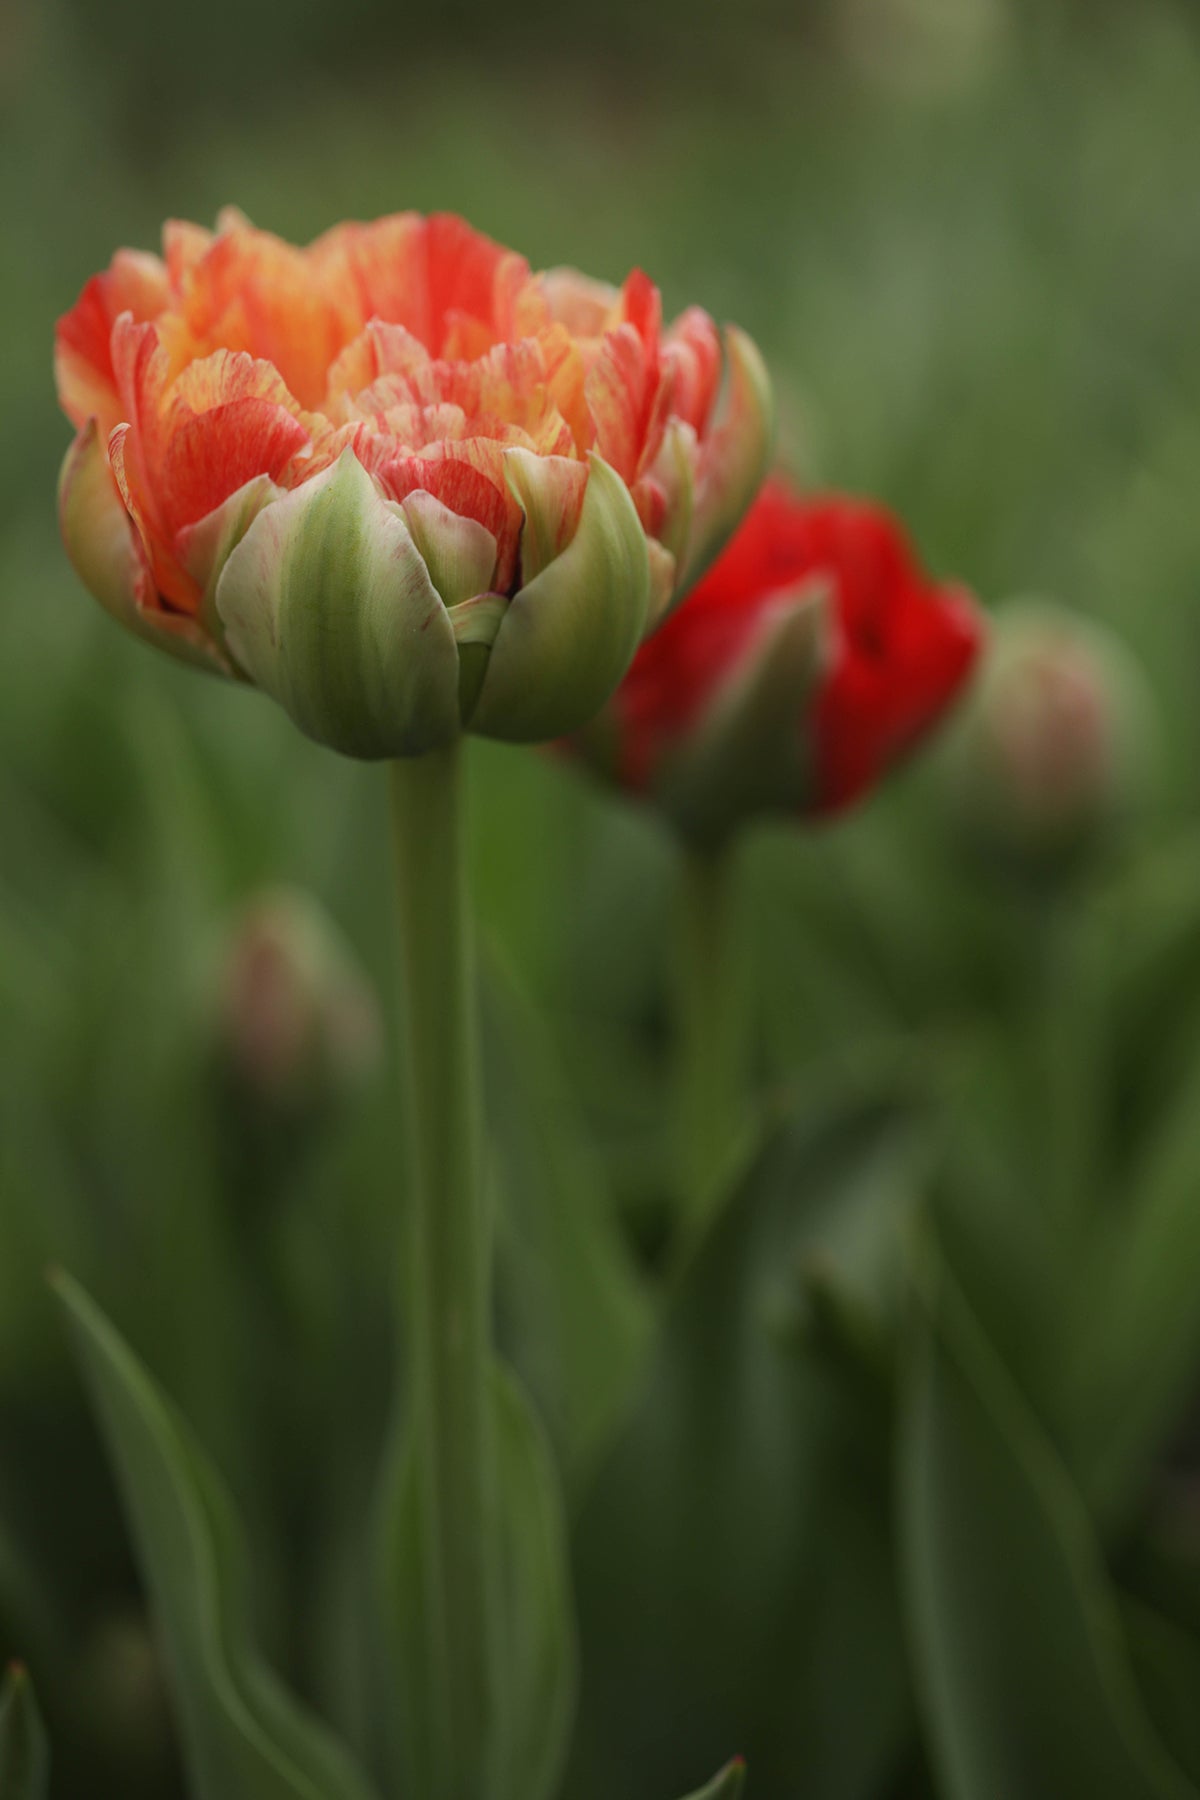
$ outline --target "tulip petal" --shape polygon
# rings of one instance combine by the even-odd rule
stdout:
[[[720,403],[722,410],[716,426],[702,444],[696,477],[692,530],[688,556],[681,567],[677,598],[688,591],[715,559],[740,522],[767,473],[774,436],[774,402],[767,370],[753,341],[736,326],[726,328],[727,386]]]
[[[627,486],[594,452],[589,458],[590,472],[578,527],[568,547],[515,595],[501,623],[471,723],[473,731],[509,741],[544,741],[575,731],[597,712],[619,683],[641,638],[650,602],[650,567],[645,537]]]
[[[522,581],[527,585],[566,550],[578,527],[588,483],[587,465],[572,458],[540,456],[515,446],[504,454],[504,477],[524,516],[520,545]]]
[[[210,634],[221,642],[224,628],[215,606],[215,591],[226,562],[265,505],[281,498],[284,491],[267,475],[261,474],[246,482],[219,505],[194,524],[183,528],[177,535],[175,546],[179,560],[197,584],[201,594],[199,615]]]
[[[278,700],[307,735],[346,754],[368,759],[417,754],[452,741],[460,729],[458,652],[453,627],[399,506],[385,500],[352,451],[346,450],[334,466],[262,510],[228,560],[217,586],[216,604],[232,654],[255,682]]]
[[[813,700],[826,676],[834,650],[833,594],[826,579],[815,575],[775,599],[729,676],[681,747],[665,760],[655,780],[656,798],[692,842],[718,843],[750,816],[770,812],[791,813],[808,805],[815,789],[814,750],[803,728]]]
[[[84,585],[111,616],[142,639],[177,658],[214,673],[232,674],[217,646],[194,619],[165,609],[157,596],[141,537],[122,500],[100,438],[98,421],[92,419],[77,436],[64,459],[59,485],[60,528],[69,558]]]
[[[400,504],[414,542],[447,609],[488,592],[497,560],[496,538],[476,519],[462,516],[426,490],[413,490]]]

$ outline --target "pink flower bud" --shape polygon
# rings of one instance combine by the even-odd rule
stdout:
[[[966,833],[986,850],[1025,864],[1061,863],[1100,848],[1126,820],[1144,789],[1153,729],[1152,707],[1143,676],[1118,638],[1095,623],[1048,605],[1024,604],[1001,612],[972,703],[946,752],[956,803]]]
[[[224,1062],[249,1097],[275,1110],[291,1114],[335,1101],[369,1078],[381,1060],[384,1039],[378,1001],[334,924],[307,895],[282,889],[260,895],[247,906],[231,928],[224,949],[218,987],[217,1030]]]

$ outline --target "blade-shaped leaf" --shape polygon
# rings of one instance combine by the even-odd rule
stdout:
[[[1195,1783],[1200,1780],[1200,1641],[1177,1623],[1141,1603],[1127,1598],[1121,1607],[1134,1671],[1147,1709],[1166,1746]]]
[[[600,1170],[533,1012],[495,947],[487,960],[488,983],[484,1042],[492,1104],[491,1132],[500,1186],[501,1210],[498,1250],[498,1285],[503,1336],[518,1372],[535,1398],[561,1450],[570,1478],[584,1475],[619,1418],[639,1368],[650,1332],[649,1303],[618,1231],[601,1180]]]
[[[116,1471],[146,1581],[169,1656],[177,1705],[197,1800],[371,1800],[371,1789],[333,1737],[300,1709],[253,1651],[247,1615],[245,1559],[231,1505],[184,1423],[101,1312],[74,1281],[60,1273],[53,1282],[70,1319],[77,1351]]]
[[[502,1615],[504,1638],[499,1659],[500,1677],[499,1733],[490,1800],[545,1800],[556,1791],[574,1711],[577,1669],[575,1631],[562,1503],[556,1469],[540,1423],[516,1382],[497,1366],[494,1381],[494,1414],[498,1457],[499,1523],[502,1536]]]
[[[1156,1736],[1141,1703],[1123,1645],[1119,1614],[1086,1513],[1063,1466],[970,1313],[966,1302],[931,1245],[918,1270],[919,1311],[907,1380],[900,1448],[901,1528],[909,1616],[925,1717],[946,1800],[1061,1800],[1065,1794],[1087,1794],[1090,1800],[1186,1800],[1197,1793]]]
[[[742,1794],[745,1782],[746,1766],[742,1758],[734,1758],[707,1785],[688,1796],[686,1800],[736,1800]]]
[[[546,1800],[555,1791],[573,1715],[577,1661],[562,1501],[553,1460],[539,1424],[518,1385],[497,1364],[492,1381],[492,1431],[496,1450],[495,1559],[500,1585],[498,1615],[491,1661],[495,1726],[488,1745],[485,1800]],[[438,1754],[431,1695],[422,1676],[428,1634],[422,1619],[425,1585],[417,1558],[426,1535],[422,1528],[423,1485],[415,1479],[412,1451],[404,1447],[392,1520],[390,1599],[394,1674],[408,1740],[401,1748],[403,1765],[414,1793],[430,1786],[431,1759]]]
[[[4,1800],[46,1800],[49,1780],[49,1753],[45,1733],[29,1676],[22,1665],[10,1666],[0,1694],[0,1793]]]
[[[808,1354],[792,1329],[810,1258],[820,1256],[853,1295],[884,1314],[923,1143],[910,1103],[856,1086],[811,1096],[775,1129],[681,1276],[632,1417],[590,1487],[573,1532],[583,1651],[580,1721],[573,1748],[570,1792],[588,1800],[619,1790],[627,1800],[645,1800],[685,1785],[697,1758],[717,1763],[736,1744],[767,1792],[791,1793],[801,1773],[814,1800],[859,1800],[878,1791],[902,1751],[911,1721],[887,1524],[886,1448],[880,1433],[871,1468],[846,1432],[845,1373],[836,1358]]]

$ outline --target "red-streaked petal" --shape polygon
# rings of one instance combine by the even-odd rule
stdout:
[[[90,421],[73,443],[64,462],[59,489],[60,526],[68,555],[84,586],[120,624],[161,649],[214,672],[231,672],[218,648],[192,619],[167,611],[161,605],[142,540],[122,501],[106,456],[96,421]]]
[[[120,406],[112,356],[112,337],[115,321],[126,312],[139,323],[156,317],[168,302],[167,273],[157,256],[123,250],[114,257],[109,270],[88,280],[74,307],[57,322],[55,346],[55,374],[60,403],[72,422],[81,427],[89,417],[96,417],[103,436],[121,419]]]
[[[515,506],[493,477],[464,456],[453,454],[467,445],[446,446],[439,454],[394,459],[378,472],[386,491],[399,502],[416,491],[427,492],[452,511],[483,526],[497,542],[498,558],[495,586],[505,592],[513,579],[519,525],[514,519]]]
[[[203,518],[254,477],[265,475],[275,482],[290,459],[309,444],[308,432],[292,414],[267,399],[253,397],[231,400],[202,412],[192,412],[178,424],[167,444],[160,477],[165,526],[172,533]]]
[[[574,537],[582,511],[588,479],[588,465],[569,458],[539,456],[520,448],[511,448],[504,455],[504,474],[510,491],[520,505],[523,517],[520,548],[521,582],[526,586],[563,552]]]

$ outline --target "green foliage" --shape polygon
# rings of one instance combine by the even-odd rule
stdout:
[[[298,1708],[251,1648],[245,1558],[230,1502],[181,1421],[104,1317],[71,1278],[58,1274],[54,1283],[72,1324],[77,1349],[119,1477],[133,1533],[168,1650],[195,1791],[200,1800],[370,1800],[371,1790],[339,1745]]]
[[[909,1710],[898,1614],[888,1563],[886,1510],[880,1490],[884,1451],[874,1434],[884,1407],[835,1356],[809,1356],[803,1346],[804,1283],[816,1262],[865,1307],[887,1317],[904,1219],[913,1201],[921,1160],[920,1123],[909,1104],[886,1089],[806,1104],[773,1131],[710,1236],[681,1274],[637,1408],[592,1487],[576,1529],[576,1565],[585,1674],[572,1791],[601,1794],[621,1779],[632,1800],[670,1790],[696,1759],[741,1748],[765,1793],[778,1793],[802,1769],[807,1795],[839,1797],[874,1793],[906,1742]]]
[[[492,1526],[498,1547],[491,1565],[499,1570],[498,1622],[492,1659],[496,1727],[487,1746],[485,1782],[488,1800],[547,1800],[556,1790],[575,1704],[576,1646],[559,1478],[541,1427],[517,1384],[498,1366],[492,1370],[490,1422],[496,1449],[496,1488]],[[427,1582],[420,1560],[425,1533],[419,1510],[428,1502],[410,1451],[405,1448],[391,1532],[392,1565],[385,1590],[393,1617],[385,1623],[396,1657],[390,1671],[414,1739],[405,1745],[405,1764],[423,1781],[439,1748],[430,1720],[434,1700],[421,1663],[429,1634],[419,1611],[426,1602]]]
[[[1085,1510],[1060,1464],[979,1331],[948,1270],[937,1266],[932,1253],[919,1281],[917,1320],[906,1379],[899,1455],[904,1574],[917,1661],[917,1682],[945,1792],[957,1800],[987,1795],[1033,1800],[1077,1793],[1122,1800],[1184,1800],[1196,1791],[1153,1732],[1138,1695],[1118,1609]]]
[[[49,1776],[49,1753],[44,1729],[28,1674],[21,1665],[11,1665],[0,1692],[0,1791],[7,1800],[46,1800]]]
[[[696,1791],[688,1800],[737,1800],[742,1793],[745,1782],[745,1763],[740,1759],[734,1759],[715,1778],[702,1789]]]

